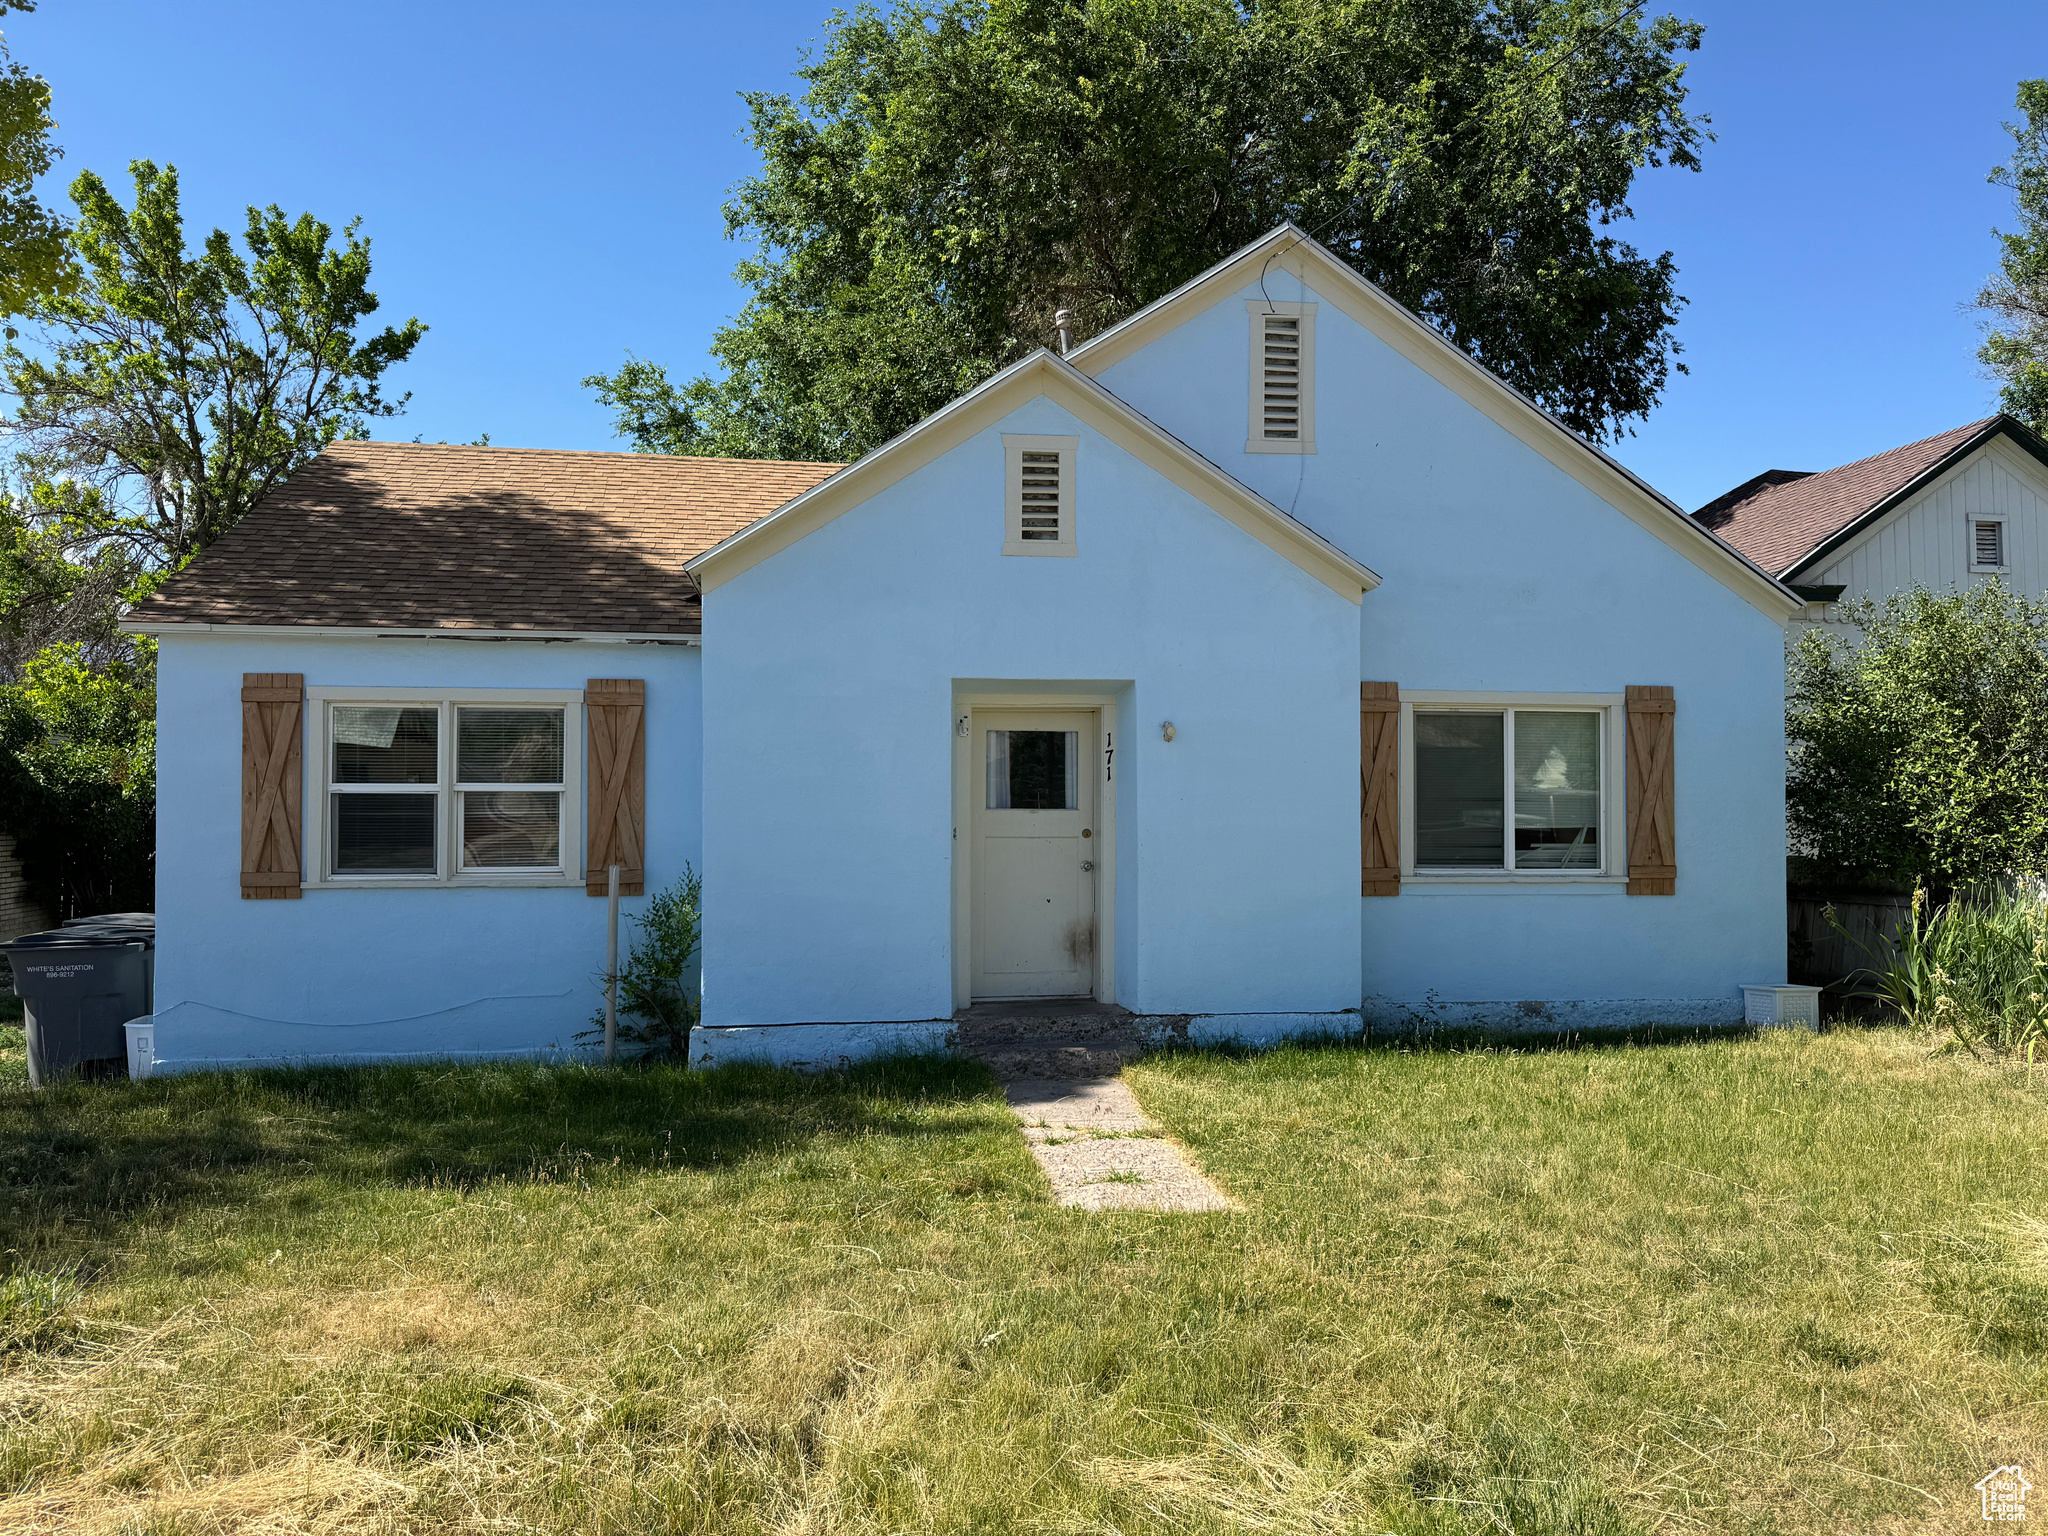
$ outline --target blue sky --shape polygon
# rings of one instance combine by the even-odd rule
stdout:
[[[274,202],[339,224],[359,214],[374,243],[375,284],[394,320],[416,314],[433,329],[397,379],[414,393],[409,413],[377,435],[543,447],[614,447],[608,419],[577,382],[637,351],[684,377],[701,369],[709,336],[740,302],[719,210],[726,188],[751,167],[738,90],[784,88],[806,42],[817,39],[831,0],[726,5],[358,0],[347,7],[219,0],[48,0],[4,24],[16,57],[51,81],[65,152],[52,191],[87,166],[116,181],[136,156],[178,165],[194,236],[217,223],[239,231],[244,204]],[[1707,0],[1669,7],[1708,26],[1688,79],[1717,134],[1701,174],[1658,171],[1639,180],[1632,243],[1675,253],[1689,305],[1679,330],[1690,369],[1618,456],[1688,507],[1767,467],[1822,469],[1989,414],[1996,390],[1974,363],[1978,322],[1961,309],[1996,261],[1990,227],[2010,222],[2009,197],[1984,177],[2004,157],[2017,80],[2048,74],[2048,39],[2037,1]]]

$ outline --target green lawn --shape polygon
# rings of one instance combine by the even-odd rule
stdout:
[[[1158,1058],[1129,1073],[1143,1104],[1244,1207],[1224,1215],[1076,1214],[1053,1207],[989,1080],[972,1065],[913,1060],[837,1077],[515,1066],[399,1068],[176,1078],[29,1094],[16,1030],[0,1033],[0,1272],[0,1530],[215,1531],[1370,1532],[1609,1536],[1632,1532],[1895,1532],[1982,1529],[1970,1484],[2000,1461],[2048,1466],[2048,1205],[2042,1084],[1890,1030],[1520,1052],[1341,1048]]]

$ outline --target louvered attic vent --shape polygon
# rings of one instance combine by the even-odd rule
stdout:
[[[1249,299],[1250,376],[1248,453],[1311,454],[1315,453],[1315,302]]]
[[[2005,563],[2003,544],[2003,523],[1996,521],[1979,521],[1974,524],[1974,564],[1979,567],[2002,567]]]
[[[1078,437],[1065,435],[1003,434],[1006,468],[1003,555],[1075,557],[1076,553]]]
[[[1020,481],[1021,501],[1020,536],[1023,541],[1059,541],[1061,534],[1063,505],[1062,482],[1062,454],[1057,450],[1024,450],[1021,454]]]
[[[1301,394],[1302,371],[1301,322],[1298,316],[1267,315],[1263,318],[1262,434],[1266,440],[1298,441],[1301,436],[1302,399]]]

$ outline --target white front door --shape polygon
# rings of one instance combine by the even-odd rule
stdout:
[[[1094,992],[1096,934],[1097,796],[1096,771],[1099,716],[1095,711],[974,711],[972,718],[972,994],[977,999],[1089,996]]]

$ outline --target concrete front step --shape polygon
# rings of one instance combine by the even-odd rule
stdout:
[[[1142,1055],[1147,1046],[1136,1020],[1128,1010],[1081,999],[978,1004],[960,1011],[954,1018],[954,1049],[985,1064],[1000,1078],[1087,1079],[1114,1077],[1126,1063]]]
[[[1086,1000],[1018,1003],[983,1003],[958,1011],[953,1020],[955,1036],[963,1048],[983,1042],[1018,1040],[1077,1040],[1103,1037],[1136,1038],[1135,1017],[1127,1010]]]

